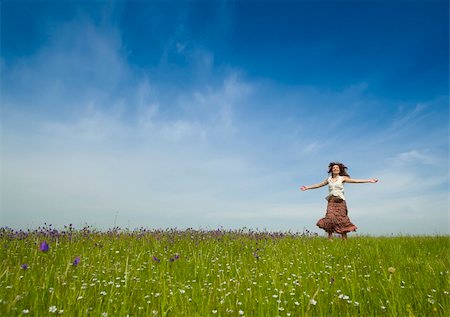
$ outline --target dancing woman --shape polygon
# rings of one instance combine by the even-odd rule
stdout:
[[[332,239],[334,232],[340,234],[343,239],[347,239],[347,232],[356,231],[357,227],[351,222],[348,216],[348,212],[344,192],[344,183],[375,183],[379,180],[373,178],[364,180],[356,179],[352,179],[347,172],[347,168],[344,164],[337,162],[333,162],[329,164],[329,177],[322,182],[321,183],[308,186],[303,186],[299,189],[303,191],[319,188],[328,185],[329,193],[326,198],[328,202],[327,206],[326,215],[317,222],[317,226],[325,230],[328,234],[328,239]]]

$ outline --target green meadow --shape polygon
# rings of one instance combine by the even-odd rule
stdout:
[[[336,238],[333,242],[309,233],[263,232],[246,229],[230,231],[222,230],[123,230],[116,228],[106,231],[98,231],[88,227],[76,230],[70,226],[59,231],[48,227],[26,232],[0,228],[0,316],[262,316],[450,316],[450,236],[401,236],[383,237],[353,236],[345,241]]]

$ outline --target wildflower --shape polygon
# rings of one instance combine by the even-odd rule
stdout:
[[[244,312],[241,310],[239,310],[239,315],[244,315]]]
[[[160,259],[155,256],[154,255],[152,259],[154,259],[152,260],[158,263],[160,263]]]
[[[313,299],[310,299],[309,304],[310,302],[310,304],[315,306],[317,303],[317,301]]]
[[[49,312],[52,313],[56,313],[57,311],[57,307],[55,306],[50,306],[49,308]]]
[[[40,251],[44,252],[48,252],[49,250],[49,246],[47,242],[45,241],[43,241],[41,242],[39,247]]]
[[[332,277],[330,281],[330,284],[333,284],[335,280],[333,277]]]
[[[25,263],[21,265],[21,268],[24,270],[28,269],[28,264]]]
[[[178,260],[180,257],[180,256],[177,252],[174,256],[174,260]]]
[[[100,294],[101,295],[105,296],[107,293],[106,291],[101,291]]]
[[[219,311],[216,310],[212,310],[212,313],[215,314]]]
[[[103,312],[101,316],[103,317],[107,317],[109,315],[105,312]]]
[[[393,267],[389,267],[388,270],[389,273],[391,274],[395,273],[395,270],[397,270]]]
[[[301,305],[300,304],[297,300],[294,304],[297,306]]]
[[[25,309],[21,312],[24,314],[28,314],[29,312],[29,310],[27,309]]]
[[[74,265],[72,266],[77,266],[80,262],[80,258],[78,255],[74,260],[72,264]]]

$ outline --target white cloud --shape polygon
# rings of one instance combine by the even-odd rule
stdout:
[[[190,71],[212,79],[204,83],[169,87],[137,71],[127,63],[115,30],[103,30],[86,21],[67,24],[45,48],[35,56],[8,67],[9,88],[6,94],[2,124],[2,148],[1,193],[2,225],[22,227],[28,225],[80,223],[86,222],[103,227],[112,226],[117,215],[117,225],[161,227],[201,226],[254,227],[289,230],[315,229],[315,222],[324,215],[326,189],[302,194],[298,189],[300,185],[325,179],[327,162],[337,159],[350,162],[355,171],[375,173],[359,177],[380,177],[380,184],[348,185],[350,212],[363,233],[383,233],[398,232],[397,228],[412,233],[425,223],[424,232],[443,231],[448,178],[442,156],[433,142],[420,140],[414,144],[397,142],[409,138],[409,122],[419,123],[430,107],[417,106],[406,118],[391,126],[401,126],[394,141],[389,140],[393,128],[386,130],[374,123],[355,120],[367,115],[365,105],[380,104],[363,94],[369,89],[367,84],[356,85],[339,92],[308,87],[283,87],[278,84],[247,79],[238,71],[215,72],[213,54],[190,43],[174,42],[176,50],[195,65]],[[424,209],[434,210],[433,217],[424,217]],[[70,41],[72,32],[78,35]]]
[[[415,150],[417,149],[406,152],[400,153],[395,157],[392,160],[393,164],[402,164],[400,165],[415,163],[421,163],[427,165],[433,165],[435,164],[439,161],[434,157],[425,153],[423,152],[425,151],[417,150]]]

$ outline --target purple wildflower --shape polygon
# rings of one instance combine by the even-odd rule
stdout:
[[[174,256],[174,259],[177,260],[181,257],[180,256],[177,252]]]
[[[154,259],[152,260],[158,263],[160,263],[160,259],[155,256],[154,255],[152,259]]]
[[[169,260],[170,262],[174,262],[176,260],[174,258],[170,258]]]
[[[40,251],[44,252],[48,252],[49,250],[49,246],[47,242],[46,241],[42,241],[40,244],[39,249],[40,247]]]
[[[330,284],[333,284],[335,280],[333,277],[332,277],[330,281]]]
[[[21,268],[24,270],[28,269],[28,264],[25,263],[21,265]]]
[[[80,258],[78,255],[74,260],[72,264],[74,265],[72,266],[77,266],[80,262]]]

